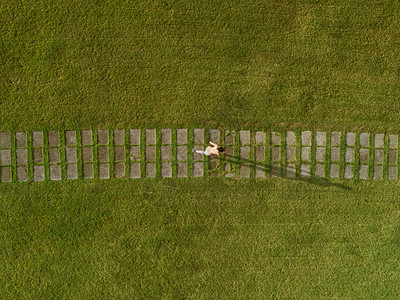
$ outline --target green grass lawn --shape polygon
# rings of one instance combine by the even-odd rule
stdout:
[[[399,292],[400,234],[398,188],[397,183],[367,181],[338,183],[297,181],[274,179],[267,181],[217,180],[163,180],[109,181],[0,185],[0,274],[0,294],[2,298],[137,298],[195,298],[219,299],[276,297],[283,298],[395,298]]]
[[[0,85],[0,129],[69,129],[107,127],[192,127],[196,126],[265,128],[271,126],[284,128],[335,129],[398,130],[400,106],[400,59],[398,43],[400,36],[400,8],[395,2],[387,0],[370,2],[360,1],[230,1],[155,0],[151,1],[54,1],[46,4],[40,1],[11,1],[0,3]]]

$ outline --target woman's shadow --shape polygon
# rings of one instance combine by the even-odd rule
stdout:
[[[327,187],[332,186],[340,188],[346,190],[351,190],[351,188],[343,184],[335,182],[332,182],[326,178],[320,177],[312,178],[312,173],[302,170],[301,174],[305,177],[300,177],[296,176],[295,170],[290,170],[286,169],[285,172],[282,172],[281,168],[272,165],[264,164],[247,159],[242,158],[238,156],[234,156],[226,154],[217,158],[218,160],[238,165],[243,164],[247,165],[267,174],[269,174],[272,176],[284,178],[288,180],[302,181],[309,183]]]

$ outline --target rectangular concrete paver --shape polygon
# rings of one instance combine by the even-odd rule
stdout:
[[[10,148],[11,146],[11,136],[9,132],[0,132],[0,148]]]
[[[224,176],[227,178],[234,178],[234,175],[231,164],[230,163],[226,163],[224,168],[225,174]]]
[[[278,161],[280,158],[280,147],[271,147],[271,160],[274,161]]]
[[[265,144],[265,133],[262,131],[256,131],[255,134],[255,143],[258,144]]]
[[[296,139],[295,132],[291,131],[287,131],[286,134],[286,144],[289,145],[295,145],[296,143]]]
[[[368,165],[360,165],[359,170],[359,179],[367,179],[368,177]]]
[[[161,165],[161,175],[162,177],[166,177],[168,178],[172,177],[172,172],[171,163],[169,163],[163,162]]]
[[[213,129],[211,129],[210,132],[210,141],[211,141],[218,144],[220,143],[220,134],[219,130]]]
[[[98,165],[99,177],[101,179],[108,179],[110,178],[109,169],[109,164],[106,164],[102,163],[104,164],[100,164]]]
[[[177,177],[182,178],[187,177],[187,163],[185,162],[178,162],[177,165]]]
[[[155,159],[155,155],[156,147],[154,146],[146,146],[145,155],[146,161],[154,161]]]
[[[278,163],[274,163],[276,164],[272,164],[270,172],[271,177],[280,177],[280,171],[281,165]]]
[[[177,144],[181,145],[183,144],[187,144],[187,129],[177,129]]]
[[[11,182],[11,167],[0,167],[0,181],[3,182]]]
[[[104,162],[109,160],[108,151],[108,146],[98,146],[97,157],[99,161],[103,161]]]
[[[397,167],[393,166],[389,166],[388,169],[388,179],[391,180],[396,180],[397,178]]]
[[[100,145],[104,145],[108,144],[108,130],[104,129],[101,129],[97,130],[97,143]]]
[[[384,146],[384,134],[375,134],[374,139],[374,144],[375,148],[383,148]]]
[[[310,161],[311,157],[311,147],[302,147],[301,152],[301,160],[304,161]]]
[[[374,157],[374,163],[377,164],[382,164],[383,162],[384,150],[382,149],[375,149],[374,154],[375,154]]]
[[[59,152],[58,148],[49,148],[48,151],[49,159],[49,163],[56,163],[60,162],[60,159]]]
[[[94,171],[93,164],[83,164],[82,168],[83,178],[86,179],[92,179],[94,176]]]
[[[171,160],[171,146],[161,146],[161,160],[166,161]]]
[[[193,159],[194,161],[199,160],[203,160],[203,154],[197,153],[198,152],[193,152]],[[194,148],[195,150],[199,150],[203,151],[204,149],[204,147],[200,145],[195,145]]]
[[[140,160],[140,146],[130,146],[130,160]]]
[[[360,133],[360,146],[363,147],[369,147],[369,133]]]
[[[353,162],[354,160],[354,149],[352,148],[346,148],[345,157],[345,161],[348,162]]]
[[[302,131],[301,137],[302,143],[302,145],[307,146],[311,146],[312,134],[312,132],[310,131]]]
[[[71,146],[76,145],[76,131],[65,131],[65,145],[67,146]]]
[[[172,139],[172,135],[170,134],[172,134],[171,129],[161,129],[161,143],[164,144],[171,144]]]
[[[204,176],[203,163],[201,162],[195,162],[193,165],[193,177],[202,177]]]
[[[149,178],[154,178],[156,174],[156,164],[154,163],[146,163],[145,168],[146,166],[146,177]]]
[[[316,164],[315,167],[315,177],[321,178],[325,177],[325,166],[322,164]]]
[[[286,159],[287,161],[291,161],[295,160],[296,156],[295,158],[296,148],[294,147],[288,146],[286,150]]]
[[[194,129],[193,140],[194,140],[194,144],[199,145],[203,145],[204,143],[204,129]]]
[[[32,146],[35,147],[41,147],[43,144],[43,135],[41,131],[36,131],[32,133]]]
[[[250,147],[248,146],[243,146],[245,147],[240,147],[240,158],[247,159],[249,159],[250,149]]]
[[[388,153],[388,163],[392,165],[397,164],[397,158],[398,154],[397,150],[389,150]]]
[[[355,144],[355,134],[351,132],[347,132],[345,137],[346,139],[346,145],[350,146],[354,146]]]
[[[125,150],[124,146],[120,145],[116,145],[118,146],[114,146],[114,160],[117,161],[125,161]]]
[[[310,177],[311,173],[310,175],[310,165],[308,164],[301,164],[301,177]]]
[[[27,166],[18,166],[16,167],[17,175],[17,180],[20,181],[27,181],[28,179],[28,173]]]
[[[319,162],[323,162],[325,159],[325,152],[326,148],[321,147],[317,147],[316,150],[316,161]]]
[[[316,145],[319,146],[325,146],[326,144],[326,132],[322,132],[318,131],[316,133]]]
[[[225,156],[233,156],[234,152],[234,146],[225,146]]]
[[[294,164],[289,164],[286,166],[285,177],[288,178],[295,178],[296,176],[296,168]]]
[[[53,131],[48,131],[48,145],[51,146],[59,146],[59,132],[57,131],[51,130]]]
[[[255,160],[258,161],[263,161],[265,156],[265,146],[256,146],[255,149]]]
[[[0,149],[0,165],[10,165],[11,163],[11,153],[9,149]]]
[[[133,145],[139,145],[140,143],[140,136],[141,134],[140,129],[130,129],[129,134],[130,132],[130,144]]]
[[[330,141],[331,146],[338,146],[340,145],[340,141],[341,133],[339,132],[333,131],[335,132],[331,132],[331,143]]]
[[[187,146],[177,146],[177,160],[183,161],[181,160],[187,160]]]
[[[349,165],[351,164],[345,166],[344,174],[344,178],[349,179],[349,178],[353,178],[353,165]]]
[[[260,166],[256,166],[255,173],[255,178],[265,178],[266,176],[266,169]]]
[[[27,147],[27,142],[26,133],[22,132],[18,132],[15,135],[16,141],[16,145],[17,149],[19,147]]]
[[[332,147],[331,150],[331,161],[335,162],[339,161],[340,155],[340,148],[336,147]]]
[[[33,150],[32,148],[33,159],[33,163],[37,164],[38,163],[43,163],[43,153],[42,148],[34,148]]]
[[[146,129],[145,132],[145,137],[146,143],[147,145],[152,144],[156,144],[156,129]]]
[[[241,145],[245,145],[250,144],[250,131],[246,130],[241,130],[240,132],[239,130],[239,135],[240,143]]]
[[[44,166],[34,166],[33,169],[33,177],[34,181],[44,181],[45,175],[44,170]]]
[[[113,131],[114,139],[114,144],[117,145],[123,145],[124,143],[124,130],[122,129],[120,130],[115,130]]]
[[[383,179],[383,167],[381,166],[376,166],[375,164],[373,171],[373,179]]]
[[[88,162],[93,161],[93,158],[92,147],[82,147],[82,161],[84,162]]]
[[[114,164],[114,172],[115,178],[121,178],[125,177],[125,163],[121,162],[119,162]]]
[[[224,144],[226,145],[230,145],[234,144],[234,132],[230,130],[225,130]]]
[[[91,145],[93,144],[92,137],[92,130],[82,130],[81,133],[81,144],[84,145]]]
[[[27,149],[16,149],[16,163],[19,164],[27,164]]]
[[[67,164],[66,167],[66,178],[69,179],[77,179],[78,177],[78,173],[77,164]]]
[[[330,165],[330,178],[338,178],[339,176],[339,165],[335,164],[331,164],[333,165]]]
[[[365,149],[361,148],[360,151],[360,163],[364,164],[368,164],[369,160],[369,149]]]
[[[49,168],[49,174],[50,180],[61,180],[61,169],[60,165],[50,165]]]
[[[131,163],[130,166],[130,170],[129,170],[130,172],[129,177],[132,178],[141,178],[140,167],[140,163]]]
[[[241,164],[240,167],[239,173],[241,178],[250,178],[250,166],[247,164]]]
[[[398,135],[393,134],[389,134],[389,147],[390,149],[397,148],[398,146]]]
[[[281,137],[279,132],[271,132],[271,144],[274,145],[280,145],[281,143]]]

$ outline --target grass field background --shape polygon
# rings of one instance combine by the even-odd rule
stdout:
[[[241,1],[202,1],[156,0],[150,1],[11,1],[0,4],[0,35],[1,129],[69,129],[107,127],[230,127],[266,128],[270,127],[318,129],[322,130],[364,128],[368,130],[398,130],[400,106],[400,55],[398,43],[400,39],[400,7],[393,1]]]
[[[1,185],[0,218],[1,241],[0,262],[0,295],[4,298],[51,298],[61,296],[67,298],[197,298],[230,299],[246,297],[256,299],[273,297],[286,298],[397,298],[399,291],[399,217],[398,184],[371,181],[328,184],[321,182],[286,181],[279,179],[257,182],[216,179],[211,181],[203,180],[126,181],[120,180],[86,183],[79,182],[31,184]]]
[[[0,131],[138,128],[260,128],[381,132],[400,133],[400,47],[400,8],[395,1],[210,1],[169,0],[159,1],[0,1]],[[290,298],[396,298],[399,294],[399,183],[383,181],[295,181],[276,178],[261,181],[217,179],[175,180],[108,180],[0,184],[0,298],[9,298],[205,298],[283,297]]]

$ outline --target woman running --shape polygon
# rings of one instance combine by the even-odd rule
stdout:
[[[223,154],[225,151],[226,150],[222,147],[220,147],[216,144],[210,141],[209,143],[212,145],[213,145],[213,147],[209,146],[204,150],[206,151],[197,150],[193,149],[192,152],[197,152],[195,153],[203,154],[207,156],[210,156],[211,154],[218,155],[218,156]]]

